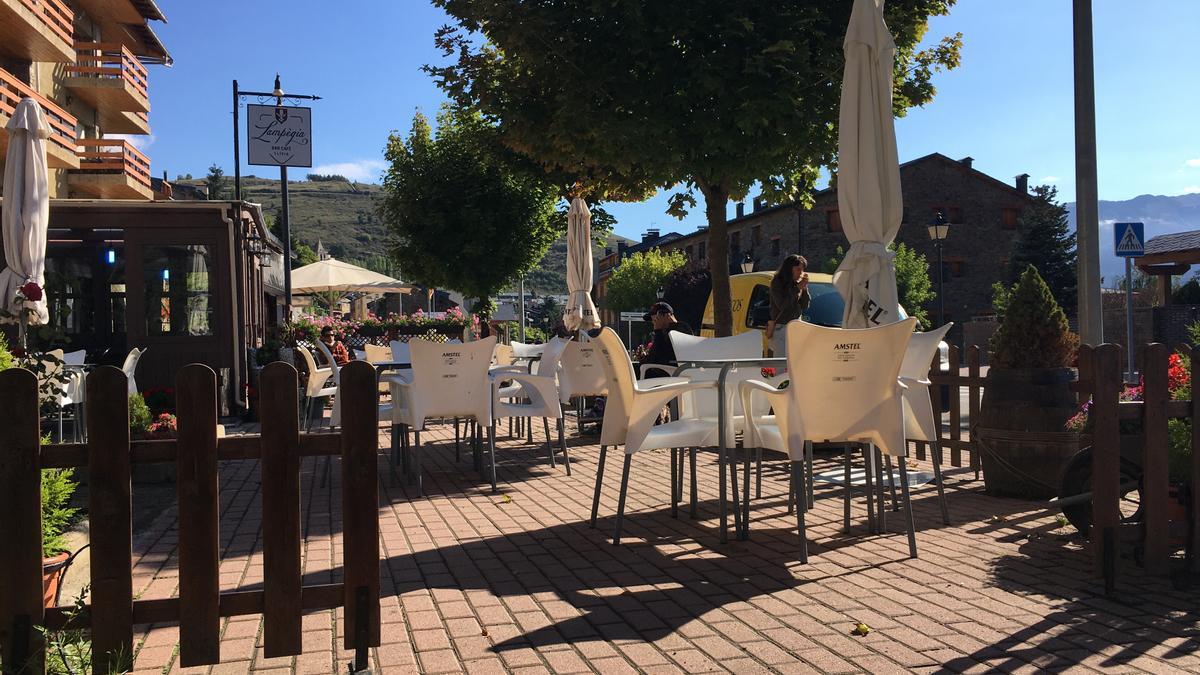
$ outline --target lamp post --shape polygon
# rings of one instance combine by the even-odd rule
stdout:
[[[753,271],[755,262],[748,251],[739,265],[742,273],[747,274]]]
[[[938,211],[927,229],[937,253],[938,313],[938,326],[945,325],[944,312],[944,270],[942,256],[943,241],[948,233],[949,226],[942,211]]]

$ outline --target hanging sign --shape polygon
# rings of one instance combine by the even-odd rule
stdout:
[[[311,126],[311,108],[305,107],[261,105],[247,105],[247,125],[248,163],[252,165],[302,167],[312,167]]]

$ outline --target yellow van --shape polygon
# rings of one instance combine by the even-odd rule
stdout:
[[[735,335],[751,330],[764,331],[770,318],[770,306],[769,287],[775,273],[771,270],[734,275],[730,277],[733,324],[732,331]],[[802,317],[806,321],[820,325],[840,327],[845,304],[833,284],[832,275],[820,273],[809,272],[809,289],[811,304]],[[711,292],[703,316],[700,335],[706,337],[714,337],[713,299]]]

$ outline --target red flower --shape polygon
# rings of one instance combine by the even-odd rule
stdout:
[[[765,367],[761,369],[761,373],[762,377],[768,378],[775,377],[776,373],[775,368],[767,368]]]
[[[43,296],[43,290],[35,281],[29,281],[20,287],[19,291],[26,300],[32,302],[36,302],[41,300]]]

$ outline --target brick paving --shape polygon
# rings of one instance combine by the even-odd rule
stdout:
[[[426,433],[425,499],[392,479],[380,454],[382,645],[371,653],[375,673],[712,672],[871,672],[1200,671],[1200,592],[1174,589],[1169,580],[1126,572],[1116,599],[1104,599],[1080,540],[1029,502],[990,498],[970,473],[955,472],[948,484],[951,526],[942,526],[932,485],[913,491],[920,559],[909,560],[900,518],[890,518],[891,535],[868,535],[863,502],[857,498],[853,533],[841,533],[841,489],[818,485],[817,507],[809,514],[810,564],[798,564],[794,518],[787,515],[784,463],[768,462],[761,498],[752,503],[752,540],[718,544],[716,467],[712,453],[700,453],[698,520],[669,512],[669,456],[664,450],[634,457],[622,546],[610,545],[622,455],[610,453],[597,530],[587,527],[599,448],[572,441],[573,476],[548,466],[543,449],[501,436],[497,446],[501,492],[493,495],[467,459],[455,463],[451,427],[443,424]],[[304,618],[304,655],[267,660],[263,654],[261,616],[225,620],[220,665],[198,669],[177,667],[177,626],[138,626],[137,673],[344,672],[353,655],[341,647],[342,613],[324,610]],[[260,492],[257,461],[234,461],[221,464],[221,589],[251,588],[262,581]],[[329,487],[319,487],[323,460],[305,460],[302,474],[306,583],[340,581],[340,500],[336,464]],[[177,591],[175,510],[171,505],[135,542],[135,590],[141,598],[168,597]],[[873,629],[864,637],[850,635],[859,620]]]

